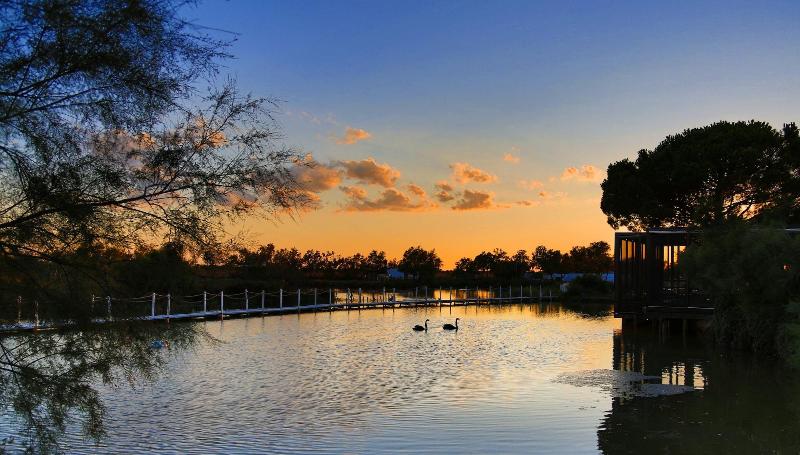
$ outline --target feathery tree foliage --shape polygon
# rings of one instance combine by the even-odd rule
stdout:
[[[170,328],[120,324],[103,331],[79,323],[89,321],[87,281],[104,288],[100,249],[131,250],[149,245],[172,244],[183,255],[200,255],[221,243],[226,222],[246,214],[273,215],[304,206],[308,196],[293,182],[290,167],[301,161],[296,154],[278,144],[280,135],[271,116],[275,101],[240,94],[232,81],[217,89],[199,90],[199,85],[214,85],[219,59],[224,58],[226,45],[178,16],[184,2],[154,0],[0,0],[0,269],[15,270],[18,281],[2,279],[3,288],[24,290],[28,299],[55,303],[76,328],[61,333],[0,337],[0,406],[14,408],[31,435],[30,446],[41,451],[52,449],[67,416],[77,412],[85,419],[87,435],[98,438],[102,433],[102,408],[93,385],[120,377],[151,376],[162,357],[148,348],[148,339],[170,339],[184,347],[203,334],[189,325]]]
[[[204,94],[195,89],[204,76],[213,77],[226,43],[212,39],[175,15],[177,3],[157,1],[29,1],[0,2],[0,170],[0,259],[29,258],[60,264],[78,248],[96,244],[125,249],[166,241],[184,244],[187,253],[199,253],[218,244],[227,220],[249,213],[273,214],[304,205],[307,195],[295,186],[288,168],[300,158],[275,142],[280,137],[271,116],[272,100],[240,95],[231,81]]]

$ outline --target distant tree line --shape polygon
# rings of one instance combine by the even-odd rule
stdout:
[[[308,250],[302,254],[297,248],[276,248],[272,243],[254,249],[238,248],[224,258],[208,261],[210,265],[246,269],[250,275],[288,279],[365,280],[376,280],[386,276],[389,268],[396,268],[408,278],[430,282],[442,268],[442,261],[435,249],[427,250],[419,246],[409,247],[399,259],[389,259],[384,251],[373,250],[365,255],[359,253],[349,256],[340,255],[332,251]],[[473,258],[464,257],[458,260],[452,272],[459,278],[478,279],[482,277],[492,277],[505,280],[523,277],[526,273],[535,271],[548,274],[572,272],[593,273],[605,273],[613,270],[613,261],[610,252],[610,245],[602,240],[585,246],[574,246],[567,253],[541,246],[530,252],[519,250],[512,255],[499,248],[488,252],[481,252]]]
[[[576,246],[565,252],[540,246],[529,252],[520,249],[513,256],[500,249],[480,253],[473,258],[461,258],[450,273],[442,270],[442,261],[436,250],[415,246],[408,248],[400,258],[389,258],[384,250],[373,250],[366,254],[341,255],[332,251],[308,250],[302,252],[296,248],[278,248],[272,243],[256,247],[231,246],[200,257],[192,256],[189,249],[179,242],[168,242],[156,248],[141,248],[133,252],[126,252],[115,248],[87,247],[76,250],[68,258],[71,264],[83,264],[94,273],[76,276],[66,283],[56,279],[60,273],[58,266],[32,258],[20,258],[0,264],[0,297],[6,306],[12,305],[17,296],[45,295],[44,302],[56,299],[65,292],[56,288],[49,300],[41,288],[70,286],[70,293],[83,302],[90,295],[138,295],[149,292],[188,294],[205,289],[251,289],[284,286],[306,286],[352,282],[368,284],[390,279],[388,270],[395,267],[410,282],[431,284],[450,281],[464,283],[491,281],[509,282],[521,280],[531,273],[548,274],[572,272],[604,273],[613,269],[609,243],[599,241],[586,246]],[[63,318],[74,314],[75,309],[58,306],[51,311],[64,312]],[[79,307],[88,310],[85,304]]]
[[[551,274],[572,272],[589,273],[605,273],[613,270],[613,260],[610,254],[610,245],[605,241],[591,242],[588,246],[574,246],[567,252],[563,253],[559,250],[549,249],[544,246],[537,246],[530,254],[524,250],[519,250],[511,256],[502,249],[496,249],[490,252],[483,252],[472,258],[465,257],[458,260],[453,271],[458,275],[472,277],[491,274],[496,277],[506,279],[523,276],[526,272],[537,271],[546,274]]]

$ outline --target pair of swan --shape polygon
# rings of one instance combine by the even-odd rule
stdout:
[[[454,325],[447,323],[441,327],[445,330],[458,330],[458,322],[460,318],[456,318],[455,323],[455,325]],[[424,325],[424,326],[419,325],[415,325],[413,328],[414,331],[427,331],[428,329],[428,325],[429,319],[426,319]]]

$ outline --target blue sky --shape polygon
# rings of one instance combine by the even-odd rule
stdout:
[[[477,242],[469,231],[446,224],[454,218],[467,223],[486,223],[486,233],[493,232],[487,217],[529,225],[526,234],[496,236],[493,246],[530,249],[540,243],[561,247],[612,237],[598,206],[600,174],[588,179],[562,179],[566,168],[590,165],[602,173],[610,162],[634,155],[639,148],[653,148],[665,135],[720,120],[765,120],[778,127],[785,122],[800,120],[800,26],[800,9],[791,2],[337,2],[206,1],[183,14],[201,25],[237,32],[226,69],[247,92],[283,99],[281,120],[287,143],[312,154],[319,163],[370,158],[398,170],[397,190],[408,193],[403,184],[416,183],[432,197],[436,181],[454,181],[450,164],[467,163],[496,177],[492,182],[469,182],[456,188],[454,193],[468,189],[493,194],[492,204],[472,210],[455,210],[440,202],[437,209],[344,210],[349,200],[339,187],[359,185],[373,202],[387,187],[344,179],[336,186],[321,192],[321,208],[293,222],[255,229],[254,236],[307,248],[325,247],[351,252],[383,247],[386,226],[400,226],[411,233],[397,240],[450,250],[464,244],[463,256],[492,246],[491,234]],[[339,143],[347,127],[367,131],[370,137],[351,144]],[[520,180],[542,182],[535,190],[521,188]],[[354,224],[367,226],[356,239],[351,232]],[[519,159],[517,163],[502,160],[506,152]],[[541,190],[559,198],[539,200]],[[447,226],[448,235],[430,234]],[[521,200],[536,202],[528,206],[517,204]],[[323,225],[330,234],[319,238]]]

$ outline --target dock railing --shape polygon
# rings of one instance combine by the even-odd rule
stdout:
[[[367,289],[357,288],[305,288],[251,291],[247,289],[241,292],[209,291],[191,295],[179,296],[154,292],[137,297],[91,296],[89,303],[93,323],[105,323],[117,320],[135,320],[154,321],[225,318],[314,311],[357,310],[372,308],[397,308],[427,306],[452,306],[505,304],[525,302],[544,302],[553,300],[552,290],[545,295],[540,285],[537,290],[531,285],[510,286],[451,288],[429,288],[424,286],[401,290],[394,288]],[[30,301],[19,296],[14,303],[16,314],[12,315],[5,311],[0,322],[0,332],[41,329],[69,325],[71,321],[57,320],[40,313],[42,307],[37,300]]]

